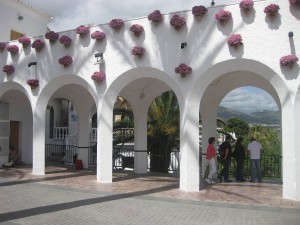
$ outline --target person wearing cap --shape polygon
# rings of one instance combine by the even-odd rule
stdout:
[[[231,144],[231,136],[229,135],[227,135],[224,142],[220,145],[218,150],[220,155],[222,167],[222,169],[219,175],[218,174],[218,178],[221,182],[223,177],[225,182],[232,182],[229,178],[229,169],[231,162],[232,149]]]

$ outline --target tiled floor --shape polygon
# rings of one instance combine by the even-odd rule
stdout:
[[[135,174],[131,171],[118,171],[113,174],[113,183],[109,184],[102,184],[97,182],[95,170],[85,170],[77,171],[70,168],[57,166],[48,166],[46,169],[46,175],[38,176],[31,174],[31,168],[26,167],[22,168],[18,167],[14,168],[0,168],[0,177],[9,178],[13,183],[37,182],[49,184],[91,190],[96,190],[115,193],[129,193],[134,196],[150,196],[177,199],[184,199],[198,201],[234,203],[249,205],[259,205],[274,206],[290,208],[300,208],[300,202],[282,199],[282,185],[278,183],[263,181],[263,183],[252,183],[248,182],[238,183],[234,182],[230,183],[220,183],[212,185],[208,185],[201,181],[200,191],[196,192],[186,192],[179,190],[179,177],[166,174],[151,173],[144,175],[139,175]]]

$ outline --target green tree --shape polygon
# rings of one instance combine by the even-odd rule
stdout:
[[[150,155],[151,170],[163,172],[167,172],[170,160],[170,154],[172,146],[177,144],[179,137],[179,107],[178,102],[176,96],[173,91],[165,92],[154,100],[151,105],[149,109],[148,116],[148,148]]]
[[[247,136],[249,132],[249,127],[248,123],[238,118],[231,118],[227,120],[225,127],[225,131],[229,132],[233,132],[235,133],[237,137],[242,136]]]

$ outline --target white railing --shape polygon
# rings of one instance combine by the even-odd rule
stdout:
[[[97,128],[91,128],[90,131],[90,141],[93,142],[97,142]]]
[[[53,138],[57,140],[62,140],[66,139],[66,138],[69,134],[69,128],[67,127],[54,127],[54,131],[53,131],[54,133]]]

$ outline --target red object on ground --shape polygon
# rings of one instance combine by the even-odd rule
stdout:
[[[83,164],[82,160],[76,160],[75,166],[76,167],[74,168],[79,170],[83,169]]]

